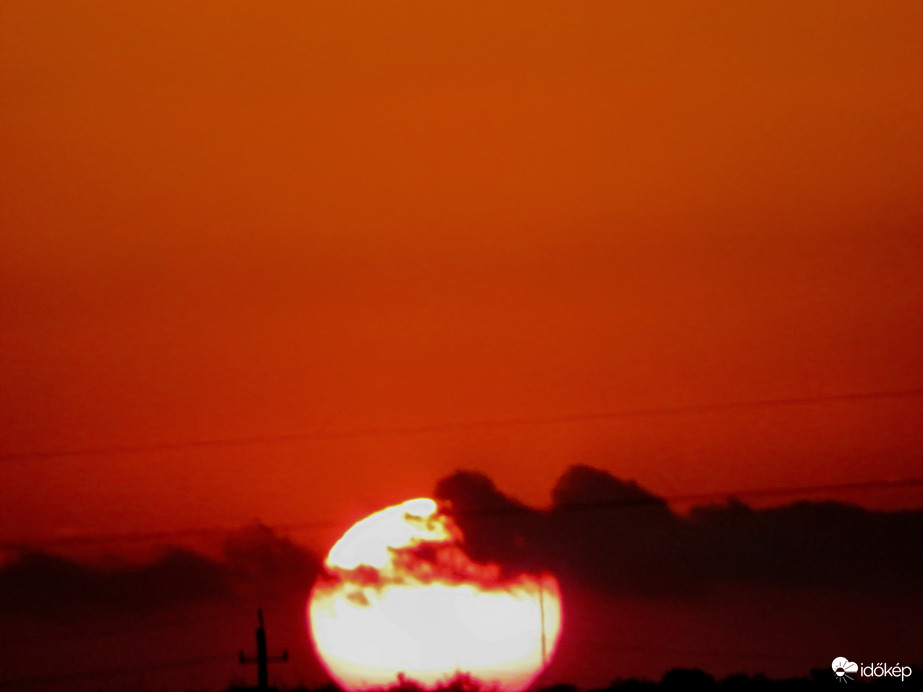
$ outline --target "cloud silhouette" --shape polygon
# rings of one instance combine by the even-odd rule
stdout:
[[[799,671],[830,661],[831,652],[887,651],[896,661],[909,658],[920,648],[919,621],[923,606],[919,591],[923,569],[918,547],[923,541],[923,511],[880,512],[836,502],[802,502],[758,510],[738,501],[701,506],[679,516],[663,499],[639,484],[587,466],[568,468],[553,488],[551,508],[535,510],[498,489],[488,476],[468,471],[454,473],[438,482],[435,495],[446,502],[464,534],[465,550],[472,559],[501,566],[500,579],[525,571],[553,569],[561,585],[566,608],[566,634],[552,665],[557,679],[572,680],[612,674],[613,666],[638,666],[652,674],[680,665],[732,672],[754,660],[753,670],[789,664]],[[43,637],[63,624],[140,622],[139,634],[126,634],[139,648],[160,640],[144,638],[148,626],[155,637],[161,610],[201,626],[202,638],[234,649],[251,644],[252,612],[258,605],[274,607],[272,639],[291,647],[304,638],[304,602],[321,566],[317,556],[257,523],[227,535],[215,557],[180,548],[165,548],[158,558],[146,564],[89,565],[53,555],[27,551],[0,568],[0,615],[9,640],[19,641],[22,629]],[[305,671],[321,680],[323,674],[309,646],[300,649]],[[38,671],[44,651],[25,644],[23,651]],[[587,651],[607,651],[606,657],[587,659]],[[774,650],[781,658],[764,658]]]
[[[673,512],[664,500],[636,483],[587,466],[573,466],[562,475],[552,491],[553,504],[549,510],[534,510],[500,491],[487,475],[460,470],[438,482],[434,495],[446,502],[465,536],[465,550],[474,561],[499,564],[504,578],[525,571],[552,569],[564,583],[587,586],[612,595],[675,596],[700,594],[728,583],[849,589],[859,593],[879,593],[884,583],[890,592],[913,592],[923,578],[923,562],[916,547],[923,544],[923,511],[881,512],[835,502],[801,502],[758,510],[738,501],[695,507],[684,517]],[[88,565],[50,554],[27,552],[0,568],[0,613],[52,618],[91,611],[146,611],[244,596],[265,598],[306,596],[320,568],[319,558],[259,523],[228,535],[218,558],[175,547],[164,549],[159,558],[147,564]]]
[[[0,569],[0,614],[42,618],[71,617],[103,612],[144,612],[183,607],[190,604],[226,600],[242,595],[276,596],[289,594],[300,589],[306,594],[318,570],[319,562],[313,555],[264,526],[258,524],[227,535],[220,558],[211,558],[184,548],[165,547],[158,558],[146,564],[115,563],[104,566],[83,563],[59,556],[35,551],[24,552]]]
[[[84,613],[91,610],[148,610],[181,605],[194,601],[218,599],[230,595],[230,583],[226,569],[219,563],[187,550],[169,548],[155,562],[144,565],[123,565],[112,569],[81,564],[62,557],[36,552],[23,553],[17,560],[0,570],[0,613],[44,617]]]
[[[552,492],[553,507],[545,512],[529,509],[499,491],[485,475],[461,471],[439,482],[436,495],[449,502],[475,559],[499,562],[514,570],[546,565],[561,576],[611,592],[647,594],[687,594],[704,591],[712,585],[729,582],[847,588],[862,591],[879,589],[884,582],[891,588],[911,588],[923,578],[923,561],[915,547],[923,543],[923,511],[876,512],[845,503],[801,501],[785,506],[757,510],[737,501],[693,508],[686,517],[672,512],[666,501],[635,483],[587,466],[573,466],[562,475]]]

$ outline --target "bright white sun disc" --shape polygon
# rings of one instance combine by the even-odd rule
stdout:
[[[307,609],[313,644],[330,675],[343,687],[350,690],[397,685],[400,675],[430,689],[447,683],[460,674],[470,676],[478,685],[513,691],[526,687],[550,660],[561,631],[561,601],[557,583],[552,575],[521,575],[513,579],[501,579],[498,567],[474,563],[464,554],[461,533],[431,499],[421,498],[384,509],[358,522],[335,544],[325,562],[325,571],[313,588]]]

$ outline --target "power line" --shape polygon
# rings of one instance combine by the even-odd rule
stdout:
[[[923,478],[908,478],[896,480],[875,480],[847,483],[778,488],[772,488],[665,496],[651,496],[628,500],[616,500],[571,504],[555,507],[553,511],[586,511],[627,508],[640,505],[666,502],[679,503],[734,497],[762,497],[909,487],[923,486]],[[212,654],[175,660],[153,662],[145,665],[90,669],[66,673],[25,677],[2,682],[5,687],[39,687],[96,678],[110,678],[123,675],[181,668],[234,659],[234,654]],[[208,528],[88,537],[76,537],[43,542],[29,542],[34,546],[40,545],[87,544],[121,541],[155,540],[172,537],[222,533],[230,530],[217,527]],[[719,651],[677,648],[614,645],[617,649],[658,651],[743,659],[765,659],[773,655],[762,652]],[[522,504],[497,510],[485,509],[469,510],[469,514],[543,513],[549,510],[535,510]],[[293,530],[340,525],[340,522],[323,521],[291,524],[276,529]],[[7,544],[0,547],[18,547]]]
[[[663,496],[653,495],[646,495],[624,500],[610,500],[570,503],[553,507],[554,511],[571,511],[575,512],[610,509],[625,509],[638,506],[670,504],[682,504],[744,498],[780,497],[796,495],[808,495],[835,492],[847,492],[868,489],[888,489],[923,486],[923,478],[907,478],[896,480],[877,480],[838,484],[831,484],[795,487],[770,488]],[[517,505],[508,507],[466,510],[457,513],[465,515],[496,514],[510,514],[541,511],[524,506]]]
[[[559,512],[578,512],[598,510],[614,510],[646,505],[683,504],[745,498],[764,498],[846,492],[875,489],[885,490],[923,486],[923,478],[907,478],[894,480],[874,480],[836,484],[749,489],[663,496],[651,495],[625,500],[609,500],[573,503],[555,506],[550,510],[535,509],[526,505],[514,504],[497,508],[479,508],[454,512],[453,515],[496,515]],[[223,536],[238,531],[240,527],[219,527],[215,526],[168,531],[86,535],[34,540],[8,541],[0,543],[0,550],[24,550],[42,548],[60,548],[90,546],[117,543],[140,543],[188,537]],[[345,522],[326,520],[307,521],[265,527],[281,533],[298,532],[308,530],[346,527]]]
[[[116,445],[0,454],[0,462],[21,462],[85,456],[130,455],[149,452],[186,450],[200,448],[245,446],[297,442],[331,441],[367,437],[408,436],[457,432],[481,429],[527,427],[634,418],[679,416],[700,413],[719,413],[739,410],[839,403],[846,402],[923,397],[923,388],[851,393],[812,397],[800,397],[722,402],[624,410],[526,417],[461,421],[410,426],[360,428],[351,430],[233,437],[126,445]]]
[[[103,534],[76,535],[44,539],[0,542],[0,550],[16,550],[37,547],[55,547],[64,548],[116,543],[142,543],[168,539],[191,538],[213,536],[225,536],[242,529],[238,526],[217,526],[149,532],[135,532]],[[308,522],[302,522],[272,526],[266,526],[266,528],[282,533],[342,526],[341,522],[320,520]]]

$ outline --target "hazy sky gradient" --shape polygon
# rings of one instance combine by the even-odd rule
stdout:
[[[387,5],[195,3],[3,3],[0,25],[0,346],[0,454],[419,425],[923,387],[923,7],[917,2],[676,3],[400,3]],[[564,467],[585,460],[668,494],[918,476],[923,434],[923,400],[918,398],[433,434],[1,462],[2,538],[240,524],[258,516],[275,523],[328,518],[346,522],[386,504],[428,492],[436,479],[458,467],[484,469],[525,501],[542,504]],[[921,506],[917,492],[855,498],[866,503]]]

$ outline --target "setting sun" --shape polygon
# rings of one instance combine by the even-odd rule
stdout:
[[[358,522],[333,546],[325,562],[325,570],[312,591],[308,609],[311,636],[320,657],[333,678],[348,690],[388,686],[402,678],[431,689],[450,682],[459,675],[468,675],[481,686],[510,690],[522,689],[541,672],[552,655],[561,631],[561,599],[556,580],[550,575],[503,578],[499,566],[474,563],[464,552],[461,532],[431,499],[423,498],[385,509]]]

